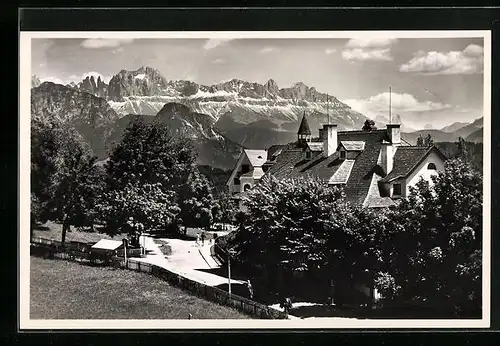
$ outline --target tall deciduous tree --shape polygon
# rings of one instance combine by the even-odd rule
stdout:
[[[111,190],[105,193],[98,207],[101,214],[106,223],[105,231],[109,234],[114,234],[117,232],[125,232],[131,234],[141,233],[145,231],[157,231],[161,230],[170,225],[180,211],[176,203],[176,194],[172,191],[164,190],[160,183],[147,183],[131,182],[122,189],[115,190]]]
[[[183,221],[184,226],[199,227],[208,227],[213,223],[212,208],[214,202],[210,185],[205,177],[196,170],[194,170],[189,176],[186,181],[181,187],[179,193],[179,202],[180,212],[179,216]]]
[[[107,166],[107,177],[108,192],[104,197],[103,202],[100,206],[105,216],[108,233],[116,232],[125,230],[133,232],[165,230],[177,221],[180,212],[185,211],[187,220],[196,219],[197,214],[201,223],[211,224],[210,213],[204,213],[206,209],[210,210],[211,193],[206,180],[199,176],[195,166],[196,154],[191,144],[188,140],[174,136],[165,124],[155,122],[146,124],[140,120],[135,120],[126,129],[122,139],[111,153]]]
[[[95,184],[100,184],[92,177],[94,173],[94,164],[96,160],[90,148],[74,129],[70,127],[65,127],[56,123],[35,122],[32,127],[33,132],[32,145],[32,202],[35,206],[36,216],[32,217],[33,222],[51,219],[62,223],[62,229],[61,242],[65,242],[66,234],[71,225],[80,225],[89,220],[91,210],[92,200],[96,194]]]
[[[166,125],[158,122],[147,124],[137,118],[126,129],[122,139],[111,153],[107,166],[109,179],[108,183],[112,189],[119,189],[131,183],[140,182],[155,184],[160,183],[164,189],[176,190],[184,183],[195,168],[196,153],[189,141],[173,136]]]
[[[433,178],[431,184],[422,179],[412,191],[409,197],[396,210],[392,211],[386,226],[385,240],[380,242],[386,270],[381,270],[378,281],[381,289],[404,300],[415,300],[427,304],[441,307],[457,312],[464,310],[478,310],[481,305],[481,260],[482,238],[482,176],[466,162],[460,159],[447,161],[445,170]]]
[[[245,210],[238,218],[238,229],[230,241],[230,245],[236,249],[241,262],[269,273],[309,273],[337,281],[365,280],[364,273],[371,270],[374,265],[373,260],[374,255],[372,237],[373,227],[378,222],[345,201],[342,190],[326,186],[320,181],[305,179],[295,179],[278,181],[271,177],[262,181],[243,198]]]

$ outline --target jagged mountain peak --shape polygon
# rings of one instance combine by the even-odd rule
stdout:
[[[123,101],[125,97],[134,96],[153,96],[165,94],[168,94],[168,81],[162,76],[158,70],[147,66],[143,66],[134,71],[122,70],[111,78],[108,89],[108,99],[115,101]]]

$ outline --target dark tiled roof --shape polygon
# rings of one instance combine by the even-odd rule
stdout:
[[[357,204],[362,204],[367,195],[370,185],[373,173],[378,170],[381,175],[384,175],[377,163],[378,158],[383,140],[387,140],[387,135],[385,130],[376,130],[372,131],[350,131],[338,132],[338,137],[339,141],[361,141],[365,142],[365,149],[355,157],[355,161],[344,189],[348,200]],[[305,160],[305,153],[294,144],[292,143],[279,155],[275,163],[267,173],[279,179],[308,176],[317,178],[327,183],[344,161],[339,158],[338,151],[326,159],[321,153],[309,160]]]
[[[312,133],[310,129],[309,125],[306,118],[305,114],[304,114],[297,133],[300,135],[311,135]]]
[[[269,160],[273,155],[278,155],[283,148],[286,148],[286,145],[271,145],[267,150],[267,156]]]
[[[293,171],[301,162],[305,160],[305,154],[302,149],[292,148],[288,148],[281,153],[277,158],[273,166],[268,170],[267,174],[275,177],[278,179],[283,179],[290,176]]]
[[[396,151],[394,158],[393,168],[391,172],[380,181],[383,182],[388,182],[394,179],[402,177],[407,177],[412,171],[427,155],[431,151],[436,149],[435,147],[409,146],[400,146]]]

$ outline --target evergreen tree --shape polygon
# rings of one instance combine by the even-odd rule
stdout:
[[[424,140],[424,146],[429,147],[433,145],[434,143],[434,142],[431,135],[429,134],[428,133]]]
[[[375,126],[375,122],[373,120],[369,119],[366,119],[362,128],[363,131],[372,131],[378,129]]]
[[[425,146],[424,143],[424,137],[421,135],[419,135],[418,139],[417,137],[417,141],[416,145],[418,146],[422,146],[421,147]]]

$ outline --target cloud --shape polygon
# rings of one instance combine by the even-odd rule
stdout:
[[[412,72],[430,75],[443,74],[467,74],[482,73],[483,67],[483,59],[484,51],[482,46],[471,44],[462,51],[454,51],[444,52],[428,51],[430,52],[419,51],[415,53],[412,59],[406,63],[401,65],[399,69],[400,72]]]
[[[390,46],[397,42],[397,39],[393,38],[365,38],[361,39],[351,39],[346,43],[345,48],[342,52],[342,56],[344,60],[355,61],[355,60],[362,61],[367,61],[371,60],[376,61],[389,61],[393,59],[390,53]]]
[[[266,54],[271,53],[277,50],[275,49],[277,48],[271,47],[265,47],[259,50],[260,55],[261,54]]]
[[[221,64],[225,62],[225,59],[219,58],[216,59],[211,62],[214,64]]]
[[[217,47],[225,44],[232,40],[233,39],[208,39],[205,43],[203,47],[205,50],[209,50],[213,49]]]
[[[344,60],[348,60],[353,61],[351,60],[366,61],[370,60],[377,61],[388,61],[392,60],[392,56],[390,54],[390,48],[380,49],[371,49],[367,50],[360,48],[355,49],[350,49],[342,51],[342,56]]]
[[[350,39],[346,44],[346,48],[358,48],[367,49],[376,48],[387,47],[397,42],[397,38],[379,38],[371,37],[373,38],[354,39]]]
[[[405,93],[393,93],[391,95],[391,113],[406,116],[416,113],[440,111],[455,108],[451,105],[427,100],[417,100],[413,95]],[[387,116],[389,112],[389,92],[384,92],[365,99],[348,99],[343,102],[350,106],[354,110],[363,114],[368,117],[375,118],[379,116]]]
[[[124,44],[128,44],[134,41],[132,40],[134,39],[85,39],[81,44],[82,47],[90,49],[109,48],[115,48],[120,46]]]
[[[427,100],[418,99],[412,95],[407,93],[395,93],[393,92],[391,96],[391,106],[392,122],[399,116],[403,131],[410,132],[414,130],[423,129],[426,124],[432,124],[434,128],[441,128],[456,121],[469,121],[474,118],[470,116],[477,113],[466,112],[462,112],[459,106]],[[341,101],[348,105],[354,110],[376,121],[378,126],[384,126],[389,117],[389,92],[385,92],[363,99],[349,99]]]
[[[122,47],[119,47],[111,52],[114,54],[119,53],[123,51],[124,51],[124,47],[120,46]]]
[[[325,53],[328,55],[333,54],[338,51],[337,50],[336,48],[335,48],[329,48],[325,50]]]

